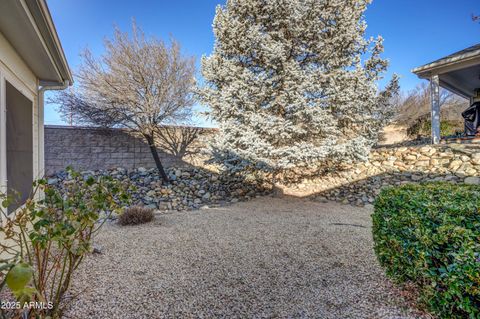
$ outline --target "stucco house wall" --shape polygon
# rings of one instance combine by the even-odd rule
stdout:
[[[21,200],[15,205],[9,206],[9,213],[13,212],[28,196],[31,190],[33,180],[44,176],[44,121],[43,117],[44,91],[63,89],[72,83],[73,79],[47,5],[46,0],[9,0],[0,2],[0,193],[14,194],[18,190],[21,194]]]

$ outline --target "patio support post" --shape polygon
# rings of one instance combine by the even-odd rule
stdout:
[[[431,88],[431,128],[432,144],[439,144],[440,140],[440,94],[439,75],[433,75],[430,80]]]

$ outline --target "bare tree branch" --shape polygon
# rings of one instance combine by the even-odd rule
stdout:
[[[426,83],[422,83],[406,95],[399,104],[399,108],[397,111],[397,115],[395,122],[399,124],[411,124],[420,117],[424,117],[430,113],[430,86]],[[445,89],[441,89],[440,94],[440,102],[442,113],[443,114],[450,110],[458,114],[458,119],[460,120],[460,114],[468,105],[466,100]]]

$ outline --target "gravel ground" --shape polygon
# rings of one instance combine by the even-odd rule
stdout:
[[[102,253],[90,255],[78,271],[72,291],[82,293],[67,314],[67,318],[313,318],[420,318],[419,314],[409,308],[392,285],[385,278],[375,259],[372,248],[370,210],[331,202],[321,203],[290,197],[277,198],[266,197],[225,207],[190,212],[158,215],[153,223],[140,226],[122,227],[108,224],[97,237],[96,243],[102,247]]]

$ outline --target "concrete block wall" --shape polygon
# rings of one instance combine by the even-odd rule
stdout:
[[[94,170],[121,167],[129,169],[139,167],[149,168],[156,166],[152,156],[149,148],[144,139],[129,132],[129,131],[121,129],[113,129],[107,130],[103,129],[61,126],[45,126],[45,170],[47,175],[64,169],[68,166],[72,166],[77,170]],[[185,165],[183,161],[157,148],[162,164],[166,167],[174,165]]]

